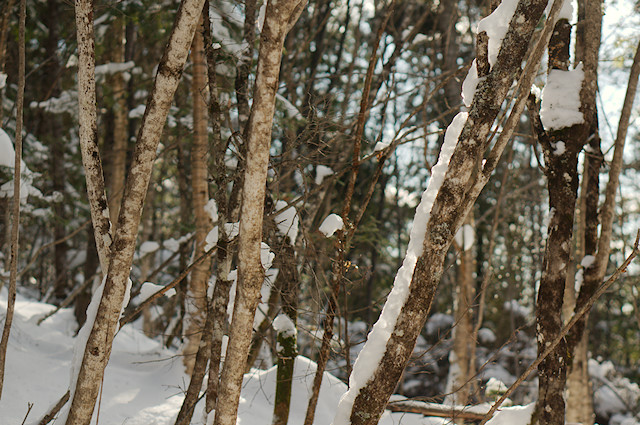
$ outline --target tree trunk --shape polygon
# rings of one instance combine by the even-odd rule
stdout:
[[[467,218],[465,225],[461,230],[464,234],[458,251],[459,259],[456,293],[456,299],[454,306],[453,350],[449,353],[450,367],[447,392],[447,401],[455,405],[467,405],[472,393],[475,370],[471,355],[476,342],[473,336],[473,306],[475,298],[475,284],[473,273],[475,268],[474,251],[471,243],[464,239],[469,236],[465,230],[468,225],[475,233],[475,223],[471,213]]]
[[[191,158],[192,180],[191,178],[193,212],[196,225],[195,249],[198,255],[204,252],[206,243],[205,239],[213,226],[209,215],[205,210],[205,206],[209,200],[208,179],[208,145],[207,122],[207,105],[205,101],[207,92],[207,71],[204,54],[203,28],[201,20],[194,37],[191,49],[192,73],[192,82],[191,89],[193,100],[193,141]],[[186,332],[187,342],[183,350],[183,361],[186,368],[187,374],[191,374],[200,342],[207,311],[207,290],[208,282],[211,276],[211,258],[209,257],[192,271],[187,298],[187,323]]]
[[[19,32],[19,70],[16,106],[16,128],[15,145],[13,197],[13,219],[11,231],[11,241],[10,272],[6,314],[2,335],[0,339],[0,400],[2,396],[6,362],[6,358],[16,299],[17,275],[17,259],[19,247],[20,193],[22,152],[22,139],[24,108],[25,74],[25,42],[26,0],[20,0]]]
[[[66,424],[71,425],[89,424],[92,415],[122,308],[134,252],[136,236],[157,147],[168,112],[183,69],[203,5],[204,0],[184,0],[177,13],[176,20],[158,70],[153,90],[149,98],[138,136],[131,169],[126,184],[114,241],[115,249],[111,252],[108,271],[104,283],[103,293],[93,326],[88,337],[82,361],[72,393],[72,401]],[[93,59],[92,2],[77,0],[77,22],[79,33],[80,68],[92,69],[87,63],[87,56]],[[79,91],[81,107],[87,101],[82,97],[96,94],[83,90],[82,84]],[[89,187],[95,182],[88,180]]]
[[[260,257],[265,190],[271,140],[271,129],[275,106],[275,98],[284,40],[287,33],[296,21],[305,4],[297,0],[272,0],[267,4],[264,25],[262,30],[253,104],[248,124],[247,139],[247,162],[244,177],[240,224],[238,260],[238,286],[233,313],[233,317],[225,359],[220,382],[219,399],[226,401],[217,405],[214,425],[235,425],[242,381],[248,353],[256,308],[260,298],[260,291],[264,278]]]
[[[284,317],[278,317],[274,323],[277,332],[278,350],[276,389],[272,425],[288,425],[294,367],[297,354],[297,332],[295,327],[297,323],[298,291],[300,279],[298,274],[294,248],[289,238],[285,236],[282,243],[278,262],[279,274],[277,279],[282,279],[281,305]],[[279,327],[278,321],[283,322],[285,326]],[[292,328],[285,325],[294,326]]]
[[[128,115],[126,83],[122,72],[118,72],[108,78],[108,83],[113,91],[113,144],[111,148],[110,172],[107,180],[108,202],[111,223],[116,223],[124,189],[126,170],[126,162],[128,142]],[[115,63],[125,63],[125,45],[126,35],[123,17],[117,13],[108,36],[112,38],[112,42],[110,46],[110,60]]]
[[[458,114],[455,126],[460,126],[462,120],[466,121],[459,135],[452,134],[457,143],[441,186],[431,180],[427,193],[432,197],[418,207],[416,217],[421,219],[431,211],[428,221],[420,226],[414,222],[409,250],[384,309],[356,363],[350,379],[350,389],[340,402],[334,425],[351,424],[376,424],[411,355],[417,338],[424,324],[443,270],[444,259],[454,236],[491,172],[495,167],[504,147],[500,143],[491,151],[483,168],[478,168],[489,143],[490,128],[498,113],[524,58],[529,43],[547,2],[539,0],[518,4],[496,60],[487,76],[479,82],[468,118]],[[521,77],[521,90],[527,93],[542,56],[540,49],[536,48]],[[500,138],[506,138],[514,128],[510,126]],[[378,366],[371,372],[371,360]],[[380,344],[386,348],[378,354]],[[517,113],[510,121],[519,119]],[[515,111],[522,111],[519,103]]]

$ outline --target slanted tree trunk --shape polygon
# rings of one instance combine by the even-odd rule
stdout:
[[[426,223],[419,227],[414,223],[409,252],[382,313],[356,363],[350,379],[350,388],[341,401],[333,425],[354,424],[376,424],[412,353],[417,338],[425,322],[443,270],[444,259],[454,236],[498,161],[522,110],[522,93],[528,93],[542,56],[542,50],[537,43],[520,78],[519,88],[521,92],[501,135],[483,165],[483,155],[489,144],[490,129],[520,67],[533,33],[546,5],[546,0],[520,1],[517,6],[496,60],[488,74],[479,82],[468,117],[459,114],[454,120],[456,126],[462,127],[461,132],[450,136],[457,140],[457,145],[450,160],[446,174],[438,190],[426,190],[438,194],[419,205],[416,217],[421,219],[431,211]],[[552,31],[546,27],[541,36],[547,39]],[[371,361],[378,367],[370,373]],[[378,355],[380,344],[386,348]],[[430,182],[433,187],[437,189],[439,184]],[[558,7],[551,12],[557,14]]]
[[[115,249],[111,252],[108,271],[104,283],[103,294],[86,345],[72,396],[72,400],[66,425],[82,425],[90,422],[122,308],[134,252],[136,236],[157,147],[168,112],[183,69],[203,5],[204,0],[184,0],[179,7],[173,29],[159,66],[153,90],[149,98],[138,136],[131,169],[126,184],[114,240]],[[92,71],[93,57],[93,38],[92,5],[90,0],[78,0],[76,9],[78,30],[79,68]],[[79,92],[81,108],[87,97],[96,95],[89,90],[84,90],[82,78]],[[83,78],[95,82],[91,75],[79,74]],[[90,188],[93,182],[88,179],[87,184]]]
[[[205,210],[205,206],[209,200],[208,179],[208,155],[207,110],[206,98],[207,92],[207,69],[204,54],[203,27],[201,22],[193,39],[191,50],[192,72],[192,82],[191,89],[193,101],[193,139],[191,159],[192,178],[191,179],[193,212],[196,226],[195,249],[198,255],[204,252],[206,236],[213,227],[210,216]],[[186,368],[187,374],[191,374],[202,335],[207,312],[207,291],[208,281],[211,276],[211,256],[192,270],[187,297],[187,323],[186,334],[187,342],[183,350],[183,360]]]
[[[228,345],[220,381],[219,399],[226,401],[216,406],[215,425],[235,425],[242,381],[248,353],[256,308],[260,298],[260,290],[264,280],[264,273],[260,258],[265,190],[271,140],[271,131],[282,52],[285,36],[297,20],[305,4],[299,0],[272,0],[267,4],[264,25],[262,30],[253,104],[248,124],[246,166],[243,183],[238,254],[238,281]]]

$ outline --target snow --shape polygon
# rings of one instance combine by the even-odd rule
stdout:
[[[155,284],[151,282],[144,282],[141,287],[140,292],[136,300],[139,304],[143,302],[160,290],[164,288],[164,286]],[[176,290],[173,288],[167,291],[164,295],[169,298],[176,294]]]
[[[0,128],[0,166],[3,166],[13,168],[15,163],[15,152],[13,144],[10,138],[4,130]]]
[[[475,235],[474,228],[468,224],[463,225],[458,231],[455,236],[455,240],[457,244],[461,247],[463,251],[467,251],[473,246],[475,239]]]
[[[134,68],[135,64],[132,60],[128,62],[120,63],[110,63],[99,65],[95,67],[95,75],[110,75],[121,72],[130,70],[130,69]]]
[[[487,422],[487,425],[528,425],[531,420],[531,416],[535,407],[535,402],[525,406],[517,406],[501,408],[492,419]]]
[[[584,256],[582,261],[581,262],[582,267],[587,268],[588,268],[593,266],[595,262],[595,257],[592,255],[587,255],[585,256]]]
[[[338,214],[332,213],[324,219],[318,230],[328,238],[332,236],[336,231],[344,228],[344,223],[342,219]]]
[[[322,165],[318,165],[316,168],[316,173],[315,184],[318,185],[322,184],[325,178],[326,177],[334,174],[334,171],[329,167]]]
[[[288,236],[291,244],[294,245],[299,231],[299,218],[296,209],[292,206],[287,208],[288,204],[286,201],[278,200],[275,206],[275,211],[278,212],[274,219],[279,233],[283,236]]]
[[[556,20],[556,22],[562,19],[566,19],[571,22],[573,18],[573,10],[574,12],[573,0],[564,0],[562,7]],[[545,10],[545,15],[548,16],[551,8],[554,2],[553,1],[549,1],[547,6]]]
[[[392,290],[388,297],[379,318],[368,337],[365,345],[356,360],[349,381],[349,389],[341,399],[333,425],[348,425],[353,403],[361,390],[372,377],[385,352],[387,342],[393,331],[399,314],[409,295],[409,288],[418,257],[423,253],[423,244],[432,207],[446,174],[449,162],[457,144],[458,139],[469,114],[462,111],[454,117],[445,134],[445,140],[441,150],[438,162],[432,169],[431,178],[416,211],[406,255],[402,265],[395,278]]]
[[[3,89],[6,85],[7,74],[0,72],[0,89]]]
[[[213,223],[216,223],[218,220],[218,212],[217,205],[214,199],[210,199],[206,204],[204,207],[204,210],[208,215]]]
[[[547,130],[555,130],[573,126],[582,123],[584,119],[582,113],[579,109],[581,104],[580,99],[580,92],[584,75],[581,62],[575,69],[566,71],[554,69],[550,71],[547,78],[547,82],[542,92],[540,117],[544,127]]]
[[[205,242],[204,251],[206,252],[215,247],[218,241],[219,237],[219,231],[218,226],[216,226],[212,229],[211,229],[205,238]]]
[[[477,62],[475,58],[462,85],[462,93],[461,93],[464,105],[468,108],[470,108],[478,85],[480,81],[477,71]]]
[[[272,324],[273,328],[277,334],[283,334],[284,337],[288,337],[295,336],[297,333],[296,326],[290,318],[285,314],[280,313],[274,320]]]
[[[146,241],[141,244],[141,245],[139,249],[140,256],[142,257],[148,254],[152,253],[156,251],[160,248],[160,244],[154,241]]]
[[[374,148],[374,149],[373,153],[382,151],[392,144],[389,142],[377,142]]]
[[[503,0],[500,4],[491,14],[480,21],[477,28],[477,33],[485,32],[489,38],[488,45],[488,60],[491,67],[495,64],[503,40],[506,35],[511,20],[518,4],[518,0]]]

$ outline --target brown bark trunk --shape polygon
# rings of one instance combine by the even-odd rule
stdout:
[[[16,125],[14,173],[13,219],[11,233],[11,250],[9,283],[7,305],[2,335],[0,339],[0,400],[2,395],[5,371],[6,357],[16,298],[17,274],[17,259],[19,247],[20,193],[22,150],[22,140],[25,78],[25,32],[26,10],[26,0],[21,0],[20,5],[19,30],[19,66],[18,87],[16,105]]]
[[[206,236],[212,228],[211,219],[205,209],[205,205],[209,201],[208,178],[208,146],[207,123],[207,106],[205,101],[207,84],[206,65],[204,55],[203,27],[202,20],[194,37],[191,49],[192,73],[193,121],[193,141],[191,159],[192,178],[191,180],[193,213],[195,217],[196,228],[195,249],[198,254],[204,252]],[[196,267],[192,272],[187,295],[187,321],[188,325],[186,329],[187,342],[183,350],[183,360],[188,374],[192,373],[196,353],[198,349],[207,312],[207,291],[208,281],[211,276],[211,259],[209,258]]]
[[[111,153],[110,170],[109,177],[107,181],[108,203],[111,223],[116,223],[122,198],[125,182],[127,149],[128,143],[128,114],[126,85],[123,73],[119,72],[107,78],[113,93],[113,144],[110,149]],[[113,39],[110,48],[110,60],[115,63],[125,63],[125,45],[126,35],[123,16],[117,15],[108,34]]]
[[[283,45],[286,34],[297,19],[304,5],[298,0],[273,0],[267,4],[264,24],[261,36],[260,49],[252,109],[247,128],[247,162],[244,176],[243,197],[241,209],[238,260],[238,288],[234,305],[233,317],[220,385],[219,399],[226,400],[223,404],[217,403],[214,425],[235,425],[241,386],[249,348],[255,312],[260,296],[260,291],[264,278],[260,257],[265,190],[271,138],[271,131]]]
[[[473,388],[473,377],[475,373],[475,366],[471,363],[472,359],[471,354],[473,350],[472,346],[476,343],[473,337],[473,307],[475,296],[475,284],[473,276],[475,265],[474,252],[473,248],[465,249],[465,240],[459,248],[459,260],[456,294],[456,300],[454,307],[453,350],[450,355],[450,370],[449,374],[450,386],[447,390],[447,396],[453,405],[468,405]],[[464,226],[470,226],[475,231],[474,220],[470,213]]]

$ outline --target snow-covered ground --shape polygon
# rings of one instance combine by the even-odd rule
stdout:
[[[38,319],[53,309],[51,305],[30,300],[18,295],[8,353],[4,389],[0,403],[0,424],[5,425],[22,424],[31,403],[33,405],[25,423],[37,423],[68,388],[70,376],[70,366],[73,354],[75,325],[72,309],[61,310],[38,326]],[[183,391],[188,383],[179,353],[165,348],[157,341],[148,338],[134,326],[127,325],[117,334],[104,380],[99,409],[94,415],[94,423],[99,412],[99,424],[164,425],[173,424],[183,399]],[[273,368],[265,371],[256,370],[246,375],[239,410],[239,424],[248,425],[271,424],[276,374]],[[303,422],[316,364],[301,356],[296,361],[289,424],[299,424]],[[346,390],[346,385],[334,376],[325,373],[316,415],[316,425],[329,425],[334,417],[339,400]],[[380,423],[384,425],[433,425],[451,423],[446,419],[424,417],[420,415],[387,412]],[[0,295],[0,312],[6,311],[6,288]],[[200,425],[202,408],[198,405],[192,423]],[[512,412],[519,417],[527,416]],[[511,419],[508,424],[516,425]]]

